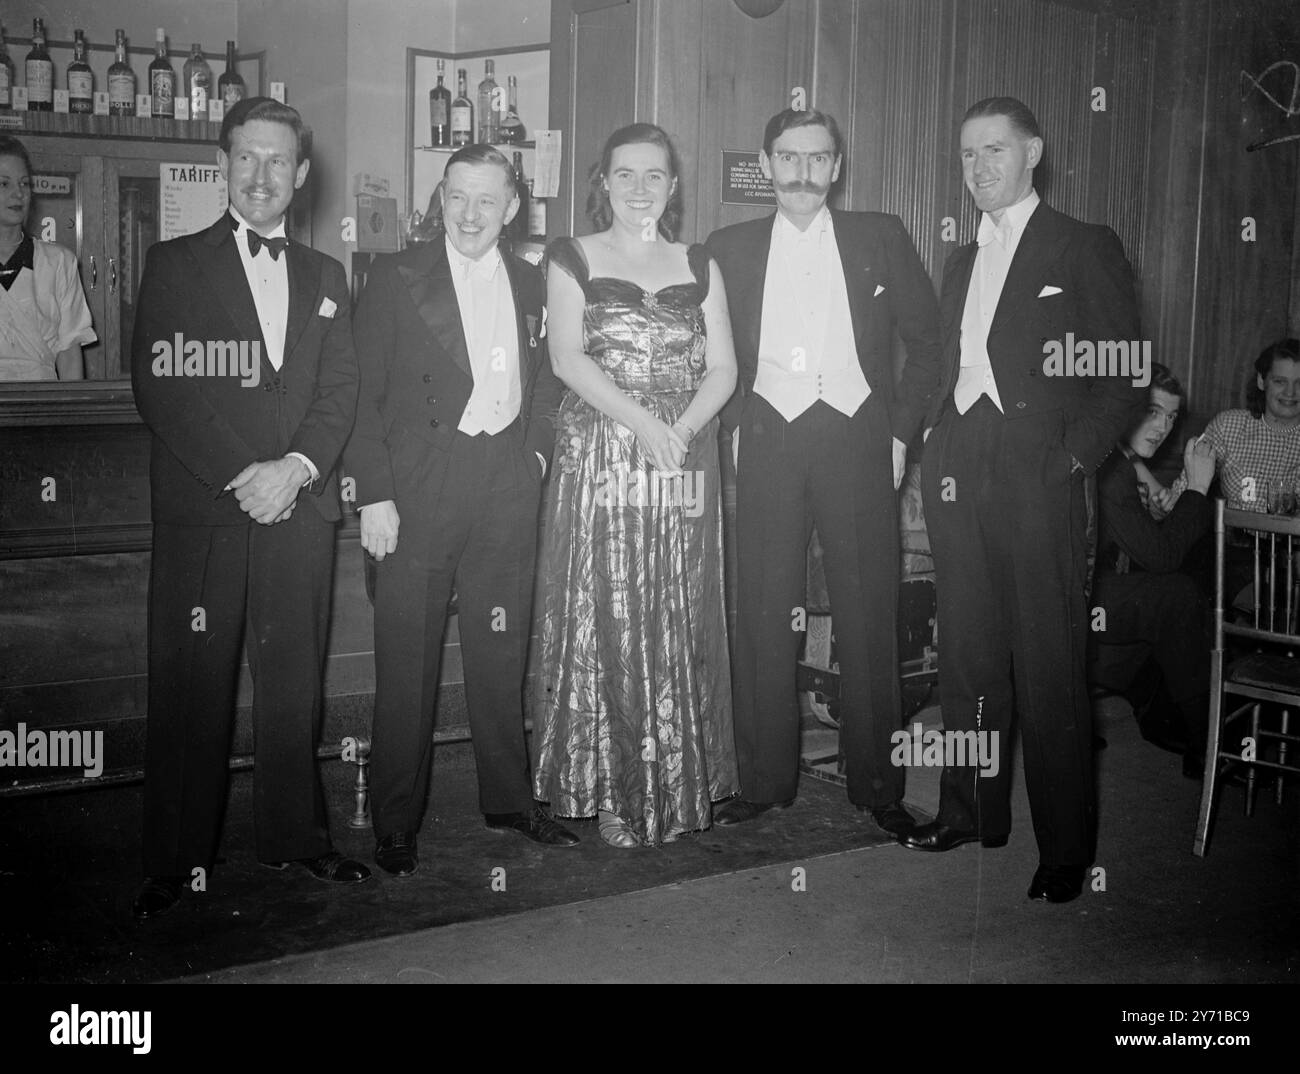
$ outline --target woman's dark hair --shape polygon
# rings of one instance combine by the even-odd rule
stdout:
[[[1277,341],[1265,348],[1254,362],[1254,370],[1258,375],[1266,380],[1270,374],[1275,360],[1288,360],[1300,362],[1300,340],[1289,338]],[[1265,409],[1265,392],[1258,387],[1258,380],[1251,378],[1247,388],[1247,406],[1254,417],[1262,417]]]
[[[0,157],[14,157],[22,160],[30,178],[33,174],[34,170],[27,150],[21,141],[11,136],[5,135],[0,135]]]
[[[658,223],[658,232],[670,241],[675,241],[684,211],[684,203],[679,180],[680,165],[677,153],[667,133],[657,125],[646,123],[634,123],[617,130],[607,139],[599,162],[593,166],[589,174],[589,193],[586,213],[597,231],[604,231],[612,225],[613,215],[606,186],[607,177],[614,150],[624,145],[650,144],[665,150],[670,178],[673,182],[665,210]]]
[[[1164,364],[1152,362],[1149,388],[1149,392],[1158,389],[1176,396],[1181,400],[1185,400],[1186,396],[1183,387],[1180,382]]]

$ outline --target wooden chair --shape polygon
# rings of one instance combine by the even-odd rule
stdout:
[[[1215,577],[1214,641],[1211,656],[1210,709],[1205,771],[1193,849],[1194,855],[1205,856],[1216,786],[1234,765],[1246,766],[1245,813],[1252,816],[1259,769],[1277,772],[1276,801],[1281,805],[1286,775],[1300,773],[1300,760],[1290,746],[1300,744],[1300,735],[1289,734],[1292,710],[1300,706],[1300,636],[1297,632],[1297,613],[1300,608],[1300,579],[1295,560],[1300,551],[1300,518],[1228,509],[1221,498],[1215,504]],[[1240,620],[1234,613],[1235,594],[1225,592],[1226,562],[1231,548],[1244,546],[1253,562],[1253,587]],[[1263,725],[1260,713],[1265,702],[1282,707],[1277,731]],[[1276,744],[1275,759],[1266,758],[1266,746]],[[1228,697],[1244,699],[1235,709],[1228,702]],[[1237,641],[1230,653],[1228,641]]]

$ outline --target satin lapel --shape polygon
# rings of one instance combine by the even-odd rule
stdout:
[[[472,377],[465,335],[445,249],[441,242],[435,242],[431,261],[420,267],[399,266],[398,273],[408,290],[416,310],[430,331],[434,342],[445,351],[464,372]]]
[[[208,294],[215,296],[228,313],[236,330],[235,339],[259,342],[259,349],[268,372],[274,372],[268,357],[257,311],[227,214],[197,240],[203,247],[198,259],[200,272],[204,275]]]
[[[508,275],[514,306],[518,345],[518,357],[521,392],[526,388],[530,372],[528,363],[531,352],[528,343],[518,271],[513,259],[503,252],[501,256]]]
[[[990,335],[1001,327],[1004,321],[1014,316],[1017,310],[1024,302],[1035,300],[1045,282],[1048,269],[1059,257],[1069,237],[1057,224],[1055,212],[1040,204],[1031,217],[1020,240],[1009,270],[990,329]]]
[[[862,282],[870,266],[857,264],[864,248],[863,244],[851,241],[848,233],[851,228],[850,219],[843,213],[832,209],[833,232],[844,278],[854,336],[855,349],[866,327],[867,297],[861,293]]]
[[[738,316],[733,315],[733,324],[738,322],[745,326],[745,342],[749,353],[757,358],[760,342],[763,300],[765,291],[766,275],[775,218],[775,214],[754,223],[746,237],[746,252],[739,281],[739,292],[734,302],[729,292],[727,300],[737,307]]]
[[[316,311],[312,309],[311,304],[320,287],[320,261],[309,256],[305,247],[291,241],[286,250],[289,292],[289,303],[284,351],[284,364],[287,364],[312,316]]]
[[[944,397],[950,394],[956,381],[960,350],[961,324],[974,263],[978,249],[976,243],[970,243],[954,253],[945,274],[941,296],[941,314],[944,348],[944,368],[947,372],[942,392]]]

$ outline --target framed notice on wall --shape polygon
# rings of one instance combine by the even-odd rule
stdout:
[[[159,165],[160,183],[160,217],[159,240],[163,241],[207,228],[227,210],[227,186],[216,164],[170,163],[164,162]]]
[[[775,196],[769,180],[763,176],[757,151],[722,150],[721,185],[721,204],[740,205],[775,205]]]

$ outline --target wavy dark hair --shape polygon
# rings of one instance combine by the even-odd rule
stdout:
[[[16,138],[6,135],[0,135],[0,157],[13,157],[21,160],[26,168],[29,178],[33,175],[33,166],[27,150],[23,143]]]
[[[219,148],[228,155],[231,149],[233,130],[249,122],[258,121],[277,123],[290,127],[294,134],[297,147],[297,164],[310,159],[312,150],[312,131],[305,124],[299,112],[292,107],[267,97],[243,98],[225,114],[219,136]]]
[[[670,241],[676,241],[684,210],[684,205],[679,178],[680,164],[677,153],[669,136],[662,128],[650,123],[634,123],[616,130],[606,141],[600,159],[589,171],[589,193],[587,203],[587,214],[597,231],[604,231],[611,226],[614,217],[605,185],[614,150],[624,145],[649,144],[657,146],[665,151],[673,186],[664,211],[658,223],[658,232]]]
[[[1278,341],[1265,348],[1254,362],[1253,368],[1258,375],[1266,379],[1270,375],[1273,364],[1278,360],[1288,360],[1300,362],[1300,340],[1293,338],[1287,338]],[[1258,381],[1254,378],[1250,378],[1247,390],[1247,406],[1254,417],[1262,418],[1265,408],[1265,392],[1258,387]]]

